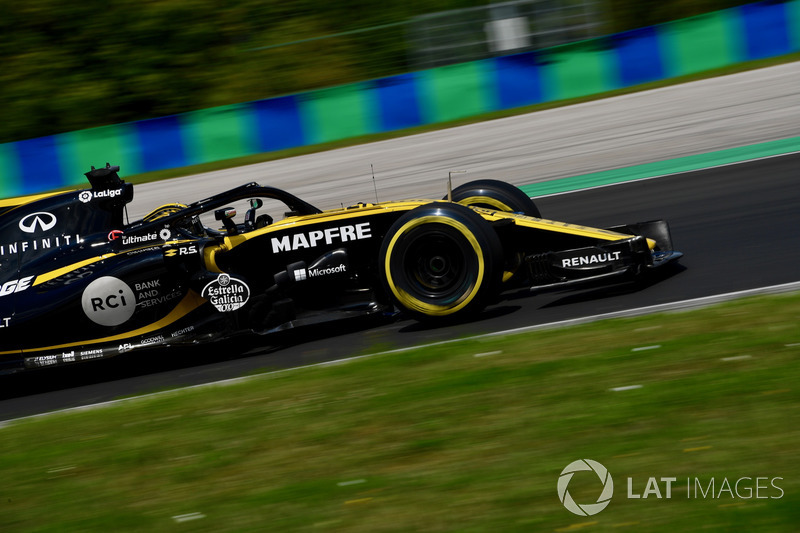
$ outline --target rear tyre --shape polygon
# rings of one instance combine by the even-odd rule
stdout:
[[[388,231],[380,250],[379,263],[387,291],[399,308],[418,320],[438,320],[459,318],[479,312],[497,295],[502,274],[502,248],[497,234],[482,217],[467,207],[449,203],[434,203],[415,208],[398,219]]]
[[[499,180],[486,179],[469,182],[456,188],[452,192],[452,201],[465,205],[485,208],[508,212],[517,212],[529,216],[541,218],[539,210],[531,199],[517,187]]]

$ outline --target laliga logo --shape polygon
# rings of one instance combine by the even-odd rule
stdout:
[[[84,203],[88,203],[92,201],[92,199],[100,199],[105,198],[109,199],[117,197],[122,195],[124,189],[111,189],[96,191],[85,190],[79,193],[78,198],[80,202]]]
[[[561,473],[559,478],[557,487],[559,499],[568,511],[580,516],[591,516],[597,514],[607,507],[613,495],[613,481],[610,474],[604,466],[597,462],[590,459],[584,459],[575,461],[566,466]],[[568,485],[574,474],[579,471],[593,471],[599,478],[603,485],[603,489],[595,504],[577,504],[573,499],[567,489]]]

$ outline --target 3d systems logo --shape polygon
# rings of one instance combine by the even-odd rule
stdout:
[[[613,481],[611,475],[603,465],[591,459],[583,459],[572,462],[563,469],[558,480],[557,490],[559,498],[566,509],[575,514],[581,516],[591,516],[597,514],[607,507],[610,502],[613,495]],[[602,492],[595,503],[585,504],[579,504],[574,501],[568,490],[568,486],[574,474],[581,471],[593,471],[599,478],[603,486]]]

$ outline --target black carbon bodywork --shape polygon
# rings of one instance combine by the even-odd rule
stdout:
[[[266,334],[335,319],[393,311],[378,255],[389,230],[404,213],[435,200],[362,204],[325,212],[284,191],[251,183],[188,205],[176,204],[126,224],[124,207],[133,199],[133,187],[119,178],[116,166],[87,172],[92,188],[0,202],[0,373],[85,361],[158,346],[205,343],[243,334]],[[662,221],[615,227],[610,232],[474,207],[498,235],[508,276],[502,290],[530,287],[549,288],[641,272],[673,261],[681,255],[673,251],[668,226]],[[260,213],[262,202],[252,201],[242,223],[234,222],[229,204],[248,199],[278,201],[286,207],[283,219]],[[209,227],[200,216],[215,213],[218,228]]]

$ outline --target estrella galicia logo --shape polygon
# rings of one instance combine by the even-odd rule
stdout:
[[[28,215],[20,220],[19,227],[24,233],[35,233],[38,231],[44,232],[53,228],[57,222],[57,218],[52,213],[46,212],[36,212]]]
[[[607,507],[613,495],[613,481],[611,476],[607,469],[601,464],[591,459],[583,459],[572,462],[563,469],[558,480],[557,488],[559,499],[566,509],[575,514],[581,516],[591,516],[597,514]],[[579,504],[574,501],[568,490],[568,486],[574,474],[580,471],[593,471],[599,478],[603,486],[602,492],[595,503],[587,504]]]
[[[201,296],[207,299],[219,312],[230,312],[241,308],[248,302],[250,294],[250,290],[246,283],[240,280],[231,277],[227,274],[222,273],[217,278],[206,285],[201,292]]]

